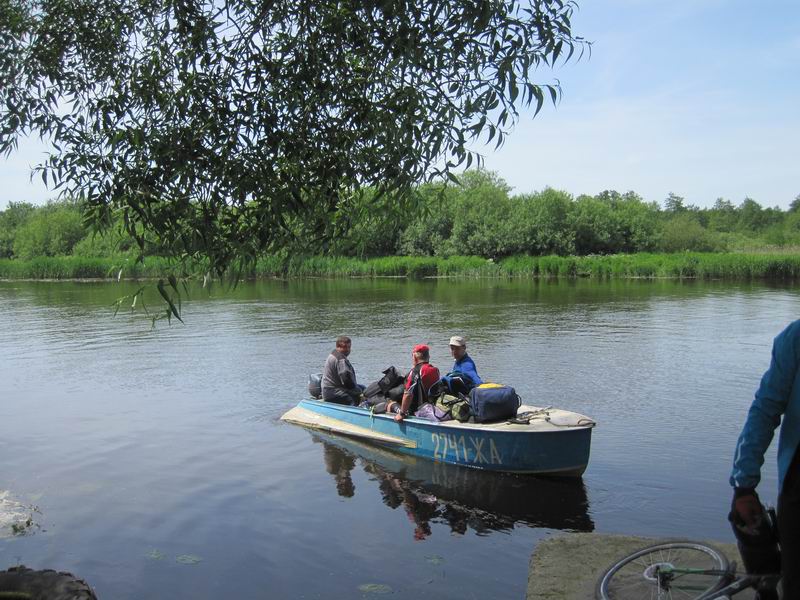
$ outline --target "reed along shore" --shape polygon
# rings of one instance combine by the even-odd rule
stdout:
[[[467,256],[437,257],[398,256],[362,259],[345,257],[301,256],[289,257],[265,256],[241,275],[247,278],[276,277],[400,277],[417,278],[440,277],[581,278],[609,279],[616,278],[653,278],[747,280],[800,280],[800,254],[741,253],[683,253],[665,254],[638,253],[628,254],[584,256],[518,256],[495,260]],[[57,257],[38,257],[30,260],[0,259],[0,279],[144,279],[203,272],[202,265],[189,263],[180,264],[163,257],[148,257],[141,263],[130,258],[61,256]]]

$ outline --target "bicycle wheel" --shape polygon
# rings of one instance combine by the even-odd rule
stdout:
[[[615,563],[603,575],[597,583],[596,598],[600,600],[685,599],[695,599],[724,587],[730,578],[727,558],[720,552],[703,544],[687,541],[669,541],[641,549]],[[659,577],[659,568],[667,568],[667,577]],[[697,572],[682,573],[682,569],[714,572],[708,573]]]

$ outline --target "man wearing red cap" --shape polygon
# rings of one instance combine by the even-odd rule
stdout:
[[[412,351],[412,359],[413,367],[406,379],[404,392],[401,403],[390,402],[387,408],[387,412],[396,412],[395,421],[402,421],[404,417],[415,412],[424,403],[428,401],[428,392],[432,386],[440,380],[440,374],[438,369],[429,363],[430,348],[426,345],[420,344],[414,347]]]

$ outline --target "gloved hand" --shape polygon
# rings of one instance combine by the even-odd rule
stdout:
[[[745,527],[753,529],[759,525],[763,512],[762,506],[759,498],[754,489],[739,488],[734,490],[733,509],[734,514],[741,520]]]

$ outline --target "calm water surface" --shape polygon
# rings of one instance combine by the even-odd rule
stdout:
[[[140,313],[112,315],[112,300],[137,289],[136,284],[0,282],[0,569],[18,563],[73,571],[89,580],[102,599],[323,598],[370,598],[389,591],[402,598],[523,598],[529,558],[538,541],[562,531],[590,531],[732,540],[725,520],[730,494],[727,482],[732,449],[759,378],[768,364],[771,339],[798,314],[800,296],[793,286],[670,282],[569,282],[316,280],[248,283],[232,291],[194,292],[184,307],[185,323],[151,325]],[[340,332],[354,338],[352,361],[362,382],[374,380],[387,365],[406,367],[412,344],[429,342],[434,364],[449,370],[448,336],[465,334],[482,376],[514,385],[526,403],[558,405],[596,418],[590,466],[582,479],[566,480],[502,476],[410,459],[349,440],[317,434],[280,422],[279,417],[305,395],[308,373],[317,372]],[[775,500],[776,475],[774,449],[767,457],[761,490],[763,499]],[[8,512],[33,514],[28,535],[10,536]]]

